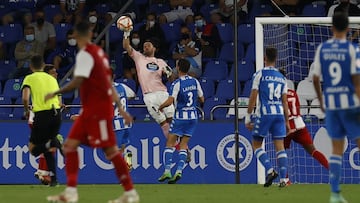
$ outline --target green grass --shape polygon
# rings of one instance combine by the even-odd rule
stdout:
[[[224,185],[218,184],[209,185],[195,184],[178,184],[174,185],[160,184],[140,184],[135,186],[139,193],[142,203],[239,203],[278,203],[282,202],[293,203],[324,203],[329,201],[329,185],[325,184],[294,184],[288,187],[280,189],[274,185],[266,189],[261,185],[236,185],[228,184]],[[0,203],[39,203],[46,202],[45,197],[51,195],[61,192],[66,187],[62,185],[58,187],[52,188],[40,185],[0,185]],[[119,196],[123,190],[119,185],[80,185],[78,188],[80,199],[79,203],[106,203],[108,199],[113,199]],[[350,203],[356,203],[360,202],[360,185],[342,185],[343,194]]]

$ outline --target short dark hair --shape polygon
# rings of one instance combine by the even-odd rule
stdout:
[[[150,38],[145,40],[144,43],[146,42],[150,42],[157,50],[159,47],[159,40],[157,38],[153,37]]]
[[[40,70],[43,66],[44,64],[43,57],[39,55],[34,55],[31,59],[30,64],[33,69]]]
[[[83,21],[79,22],[79,23],[75,25],[74,31],[76,31],[78,35],[83,36],[88,36],[88,35],[90,31],[91,30],[90,25],[88,21]]]
[[[184,73],[188,73],[188,72],[190,68],[190,62],[186,59],[179,59],[177,63],[177,67],[178,66],[180,71]]]
[[[265,55],[268,62],[275,62],[277,57],[277,49],[274,47],[267,47],[265,50]]]
[[[44,72],[48,73],[51,71],[49,70],[55,69],[54,65],[50,64],[46,64],[44,70]]]
[[[335,30],[340,31],[344,31],[348,28],[349,22],[348,15],[344,12],[340,11],[336,11],[338,12],[335,12],[332,18],[332,24]]]

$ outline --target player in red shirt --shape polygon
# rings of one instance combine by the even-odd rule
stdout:
[[[79,88],[82,106],[79,117],[75,121],[64,144],[65,161],[67,180],[67,186],[64,192],[58,195],[52,196],[48,196],[47,200],[53,202],[78,202],[77,186],[79,167],[79,158],[77,149],[80,144],[87,145],[92,148],[102,148],[108,160],[112,162],[114,166],[116,174],[125,191],[123,195],[115,200],[109,201],[109,203],[125,202],[130,203],[135,203],[139,202],[139,197],[134,187],[126,164],[121,153],[118,149],[115,135],[113,129],[114,106],[111,102],[115,101],[120,113],[123,117],[126,124],[132,123],[132,118],[128,113],[124,111],[116,91],[112,86],[111,77],[111,72],[108,59],[106,55],[102,49],[96,45],[91,43],[91,39],[92,35],[90,25],[86,22],[81,22],[76,25],[74,34],[78,45],[79,51],[76,57],[76,62],[74,70],[73,78],[66,86],[55,92],[48,94],[44,99],[48,99],[60,94]]]
[[[327,169],[329,168],[328,162],[325,156],[321,152],[316,150],[313,144],[313,141],[309,132],[307,129],[305,124],[301,116],[300,111],[300,104],[297,92],[289,88],[287,92],[287,97],[289,113],[289,119],[290,129],[289,134],[285,137],[284,142],[285,149],[289,149],[292,140],[299,144],[303,146],[304,149],[322,165]]]

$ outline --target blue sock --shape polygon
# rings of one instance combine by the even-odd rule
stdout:
[[[286,177],[287,172],[288,158],[285,150],[281,150],[276,153],[279,166],[279,171],[280,179],[285,179]]]
[[[269,173],[270,169],[272,169],[273,168],[269,158],[267,154],[262,148],[259,148],[255,150],[255,155],[257,158],[265,168],[267,174]]]
[[[184,149],[183,149],[179,151],[179,159],[177,165],[177,171],[175,172],[179,173],[177,172],[182,172],[183,168],[184,168],[187,156],[187,151]]]
[[[339,193],[340,191],[340,177],[342,162],[342,156],[335,155],[331,155],[329,162],[330,176],[331,191],[335,193]]]
[[[170,172],[171,170],[172,159],[173,157],[173,153],[175,150],[175,148],[171,147],[166,147],[164,151],[164,156],[165,168],[165,172]]]

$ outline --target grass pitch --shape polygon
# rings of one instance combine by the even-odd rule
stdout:
[[[330,186],[326,184],[294,184],[285,188],[280,189],[275,185],[265,189],[262,185],[241,184],[239,185],[225,184],[214,184],[210,185],[200,184],[178,184],[174,185],[160,184],[139,184],[135,186],[140,195],[141,203],[239,203],[277,203],[281,202],[298,203],[325,203],[329,201],[330,190]],[[23,202],[37,203],[47,202],[45,198],[48,195],[53,195],[62,191],[66,187],[62,185],[58,187],[52,188],[40,185],[0,185],[0,203],[25,203]],[[78,203],[105,203],[110,199],[117,198],[123,191],[119,185],[79,185],[78,190],[80,199]],[[360,202],[360,185],[341,185],[342,193],[347,200],[351,203],[356,203]]]

